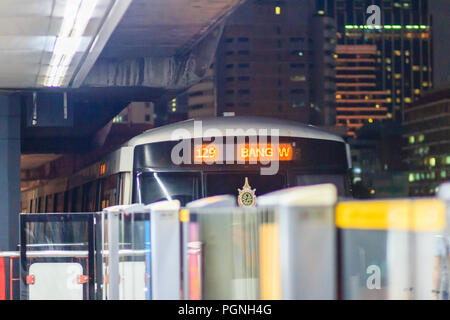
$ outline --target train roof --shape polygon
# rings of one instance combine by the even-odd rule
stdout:
[[[227,129],[235,130],[242,129],[246,131],[253,128],[256,133],[261,129],[267,129],[270,136],[270,129],[279,129],[279,137],[291,137],[330,140],[340,142],[344,142],[342,137],[330,133],[313,126],[291,121],[260,117],[236,116],[230,117],[221,117],[201,119],[202,126],[201,130],[194,130],[194,121],[201,121],[196,119],[191,119],[183,121],[148,130],[128,141],[124,146],[134,146],[151,143],[160,142],[181,140],[180,135],[174,135],[175,130],[180,129],[178,132],[185,138],[218,137],[223,137],[234,134],[227,133]],[[255,135],[250,132],[246,136]],[[211,131],[208,133],[204,131]]]

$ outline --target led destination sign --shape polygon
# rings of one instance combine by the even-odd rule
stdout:
[[[276,150],[276,146],[272,146],[269,142],[269,144],[241,144],[237,146],[234,159],[228,159],[238,162],[257,162],[280,161],[289,161],[293,160],[294,148],[291,144],[284,143],[278,144],[278,153]],[[198,163],[204,162],[213,163],[224,160],[223,154],[221,154],[221,148],[214,144],[209,144],[205,145],[201,145],[194,148],[194,160]]]

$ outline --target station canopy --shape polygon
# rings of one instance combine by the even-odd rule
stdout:
[[[0,5],[0,89],[28,89],[52,87],[70,88],[108,86],[181,87],[202,77],[204,66],[208,64],[215,51],[218,39],[221,33],[220,24],[228,14],[242,2],[241,0],[1,0]],[[195,70],[186,68],[187,65],[195,66]],[[212,39],[207,39],[212,32]]]

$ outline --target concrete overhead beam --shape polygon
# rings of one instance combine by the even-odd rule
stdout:
[[[91,70],[85,80],[83,86],[94,87],[144,87],[163,88],[169,90],[176,90],[185,89],[197,83],[205,76],[208,69],[213,62],[219,41],[223,31],[224,24],[223,21],[218,24],[202,39],[195,46],[189,50],[169,57],[159,56],[154,56],[130,59],[103,59],[98,61]]]

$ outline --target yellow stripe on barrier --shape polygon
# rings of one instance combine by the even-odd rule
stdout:
[[[188,222],[190,221],[190,217],[189,210],[185,209],[181,209],[180,212],[180,221],[183,222]]]
[[[363,201],[342,202],[337,205],[336,210],[336,226],[340,228],[359,229],[372,229],[387,230],[391,229],[421,231],[439,231],[445,228],[446,223],[445,212],[445,204],[441,201],[437,199],[419,199],[415,200]]]
[[[260,247],[260,294],[262,300],[281,300],[281,280],[280,263],[279,240],[279,231],[278,226],[274,223],[264,223],[259,227]]]

